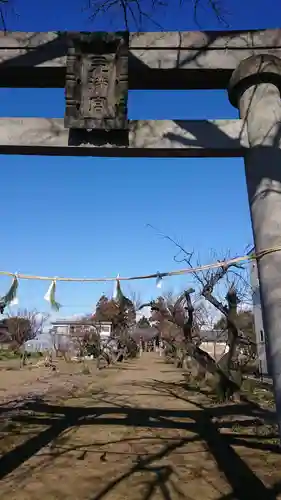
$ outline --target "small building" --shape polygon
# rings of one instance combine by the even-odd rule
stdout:
[[[52,322],[52,333],[54,334],[68,337],[72,335],[75,335],[75,331],[79,330],[84,327],[91,330],[91,329],[99,334],[101,338],[107,338],[111,336],[112,330],[112,322],[90,322],[86,320],[69,320],[63,319]]]
[[[106,339],[110,337],[112,333],[112,324],[113,323],[104,321],[102,322],[98,322],[94,323],[94,326],[102,339]]]
[[[260,289],[257,262],[256,260],[250,260],[250,278],[252,289],[253,310],[254,318],[254,324],[256,339],[257,351],[259,367],[259,371],[261,375],[270,375],[269,362],[268,341],[265,335],[264,330],[261,301]],[[249,253],[250,254],[254,252],[254,248],[253,247]]]
[[[66,352],[76,354],[81,341],[84,337],[84,335],[98,334],[101,341],[106,341],[110,338],[112,330],[112,324],[109,322],[93,322],[86,319],[72,319],[74,320],[60,319],[62,320],[57,320],[51,323],[52,327],[49,333],[51,342],[55,350],[59,350],[62,352]]]

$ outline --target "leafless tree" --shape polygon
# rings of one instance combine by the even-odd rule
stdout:
[[[241,302],[237,287],[242,280],[244,290],[244,267],[238,263],[228,263],[228,259],[220,260],[220,267],[200,271],[194,271],[193,260],[193,252],[189,252],[180,244],[168,236],[162,235],[176,246],[179,251],[174,258],[175,262],[185,263],[189,268],[198,292],[197,294],[202,302],[202,298],[214,307],[226,320],[228,350],[222,358],[217,361],[201,348],[196,334],[199,327],[195,320],[195,301],[191,299],[195,293],[195,289],[186,289],[173,304],[164,301],[151,301],[150,306],[152,311],[156,311],[163,319],[176,325],[181,329],[184,339],[185,354],[197,362],[203,374],[208,372],[216,376],[217,382],[217,388],[221,398],[226,399],[232,396],[235,391],[239,390],[242,382],[241,372],[237,363],[240,345],[249,345],[252,341],[240,330],[237,318],[238,309]],[[225,290],[225,297],[222,297],[222,290]],[[142,307],[149,305],[145,303]]]
[[[26,309],[22,309],[24,310],[19,310],[13,313],[7,313],[6,323],[15,348],[19,347],[27,341],[35,338],[42,333],[48,319],[50,315],[43,313],[41,313],[35,310],[30,311]]]
[[[84,325],[76,326],[74,329],[71,336],[74,344],[76,347],[79,357],[83,359],[88,353],[89,355],[91,351],[91,347],[97,346],[99,340],[99,336],[98,329],[92,325],[82,324]]]
[[[127,293],[128,298],[132,303],[134,306],[135,310],[138,310],[142,302],[140,292],[137,291],[132,288],[129,288],[128,291],[128,295]]]
[[[227,369],[228,365],[226,363],[222,366],[205,351],[201,349],[199,344],[194,340],[193,335],[194,309],[192,302],[191,295],[195,290],[189,289],[184,292],[179,298],[173,309],[166,307],[164,302],[157,303],[152,301],[150,304],[143,304],[142,308],[150,305],[152,311],[156,311],[162,315],[162,317],[181,328],[184,338],[184,344],[185,354],[196,362],[201,370],[200,377],[203,372],[204,376],[208,372],[218,377],[218,390],[222,399],[226,399],[238,389],[238,384],[233,380],[232,375]]]
[[[175,5],[175,0],[93,0],[88,0],[88,8],[90,12],[91,19],[94,20],[98,17],[108,15],[113,17],[117,14],[121,14],[123,18],[124,26],[126,30],[133,26],[138,30],[141,30],[144,23],[148,20],[156,26],[157,30],[162,29],[161,25],[157,20],[157,16],[160,10],[166,9]],[[228,26],[227,21],[228,12],[225,8],[225,0],[196,0],[192,2],[193,8],[193,14],[194,20],[199,26],[200,20],[199,14],[201,9],[206,10],[218,20],[223,26]],[[176,0],[179,7],[183,9],[190,4],[189,0]]]
[[[70,361],[72,352],[73,351],[73,347],[71,343],[71,340],[67,334],[60,334],[58,333],[56,328],[55,327],[49,330],[49,332],[50,340],[51,338],[52,351],[55,352],[56,357],[63,357],[66,362]]]

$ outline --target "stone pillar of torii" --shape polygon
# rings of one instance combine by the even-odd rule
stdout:
[[[268,340],[269,350],[269,368],[274,384],[279,430],[281,436],[281,253],[280,249],[281,245],[281,101],[280,97],[281,83],[281,59],[273,55],[264,55],[254,55],[242,61],[232,75],[228,90],[230,102],[239,109],[240,117],[244,122],[249,142],[249,146],[244,156],[246,180],[254,239],[259,275],[264,328]],[[231,211],[235,211],[235,197],[230,205],[230,218]]]

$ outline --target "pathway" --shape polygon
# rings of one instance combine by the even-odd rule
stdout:
[[[66,401],[52,398],[30,404],[27,410],[20,411],[20,432],[24,429],[23,444],[0,459],[0,477],[2,472],[0,498],[10,500],[46,500],[50,499],[87,500],[184,500],[226,500],[277,499],[277,493],[264,486],[258,476],[265,461],[260,458],[264,450],[244,448],[243,457],[221,436],[220,432],[229,433],[229,426],[226,422],[224,430],[218,428],[202,407],[197,393],[185,390],[179,386],[183,379],[180,371],[165,363],[155,353],[145,353],[141,358],[112,370],[110,376],[97,376],[87,388]],[[247,431],[249,417],[242,415],[238,405],[232,405],[229,413],[234,413],[243,434]],[[268,470],[281,467],[280,456],[267,453]],[[215,416],[225,410],[221,406],[218,412],[211,410]],[[26,460],[21,464],[22,455]],[[273,483],[272,474],[269,483]]]

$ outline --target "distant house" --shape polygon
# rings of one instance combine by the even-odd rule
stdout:
[[[216,360],[219,360],[224,354],[228,352],[229,348],[227,341],[228,339],[226,331],[214,330],[201,330],[200,335],[201,342],[200,343],[200,348],[206,352]]]
[[[94,326],[97,330],[101,338],[106,338],[111,336],[112,332],[112,324],[113,323],[104,321],[102,322],[96,322],[95,321]]]
[[[81,320],[66,320],[63,319],[52,322],[52,333],[58,335],[69,337],[72,335],[75,335],[75,331],[76,331],[82,327],[86,327],[98,332],[102,339],[103,338],[111,337],[110,336],[112,332],[112,322],[102,322],[90,323],[89,321]]]

